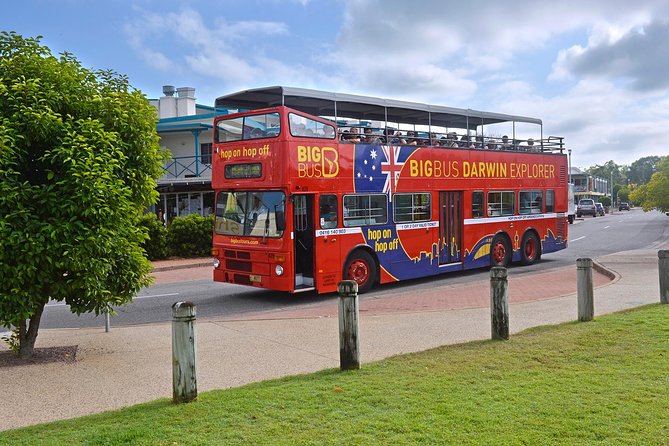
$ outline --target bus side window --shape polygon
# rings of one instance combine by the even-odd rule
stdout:
[[[483,192],[472,192],[472,218],[480,218],[484,217],[484,197]]]
[[[323,229],[328,229],[338,227],[338,218],[337,199],[336,195],[329,195],[321,195],[319,201],[319,205],[320,227]]]
[[[546,207],[545,212],[550,213],[555,212],[554,197],[554,191],[552,190],[547,190],[546,193],[546,198],[545,205]]]

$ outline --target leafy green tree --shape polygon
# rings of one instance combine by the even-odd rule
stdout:
[[[627,177],[626,177],[628,168],[624,165],[618,165],[613,160],[609,160],[603,165],[597,165],[587,168],[586,172],[592,175],[608,180],[613,179],[613,185],[620,184],[627,184]]]
[[[663,158],[659,156],[646,156],[648,157],[643,157],[633,162],[629,168],[629,180],[635,184],[645,184],[649,182],[652,175],[656,170],[657,163]]]
[[[636,205],[641,205],[645,209],[643,210],[649,210],[653,207],[647,209],[643,204],[646,202],[647,196],[647,186],[648,185],[644,184],[631,191],[629,195],[629,201]]]
[[[657,171],[651,176],[650,181],[646,184],[641,186],[630,193],[630,199],[635,203],[640,203],[645,211],[649,211],[655,209],[665,212],[669,211],[669,157],[665,157],[662,161],[658,162],[657,167]]]
[[[622,186],[616,191],[616,195],[618,202],[628,202],[629,200],[630,188],[627,186]]]
[[[165,156],[158,144],[155,111],[142,94],[130,86],[127,78],[110,71],[92,71],[84,68],[72,54],[64,53],[57,57],[36,38],[25,38],[15,33],[1,32],[0,37],[0,278],[0,326],[14,326],[21,358],[32,355],[44,306],[50,300],[65,302],[76,315],[88,312],[100,313],[131,300],[140,288],[150,283],[150,264],[141,245],[148,235],[138,224],[143,208],[156,200],[155,180],[159,177]]]

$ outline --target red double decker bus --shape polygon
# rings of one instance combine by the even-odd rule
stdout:
[[[544,137],[540,119],[287,87],[268,87],[221,96],[215,106],[240,111],[215,118],[212,184],[217,196],[213,249],[215,259],[214,280],[276,290],[333,292],[341,279],[356,280],[362,293],[373,285],[481,267],[502,266],[515,262],[531,265],[544,255],[567,247],[568,161],[561,137]],[[511,137],[494,132],[501,125],[510,130]],[[536,138],[524,139],[530,126],[536,130]]]

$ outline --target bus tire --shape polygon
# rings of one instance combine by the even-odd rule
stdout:
[[[568,218],[568,222],[569,224],[573,224],[574,222],[574,217],[573,215],[569,215]]]
[[[521,244],[521,263],[524,265],[530,265],[534,263],[541,258],[541,246],[539,240],[537,236],[534,232],[530,231],[523,236]]]
[[[511,260],[512,252],[510,244],[507,238],[501,235],[496,235],[493,239],[490,249],[490,261],[492,267],[505,267],[509,264]]]
[[[350,254],[344,268],[343,277],[344,280],[354,280],[358,285],[358,290],[359,294],[365,293],[371,289],[376,280],[376,275],[377,268],[376,263],[370,254],[363,250],[357,250]]]

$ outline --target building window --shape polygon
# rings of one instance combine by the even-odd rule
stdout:
[[[399,223],[414,222],[429,221],[431,216],[430,195],[429,193],[416,193],[414,194],[395,194],[394,197],[395,202],[393,207],[394,213],[394,222]]]
[[[373,194],[368,195],[349,195],[344,197],[344,226],[349,227],[353,226],[376,225],[387,223],[387,195],[383,194]]]
[[[200,146],[200,151],[201,163],[204,164],[211,164],[212,160],[212,143],[201,143]]]

